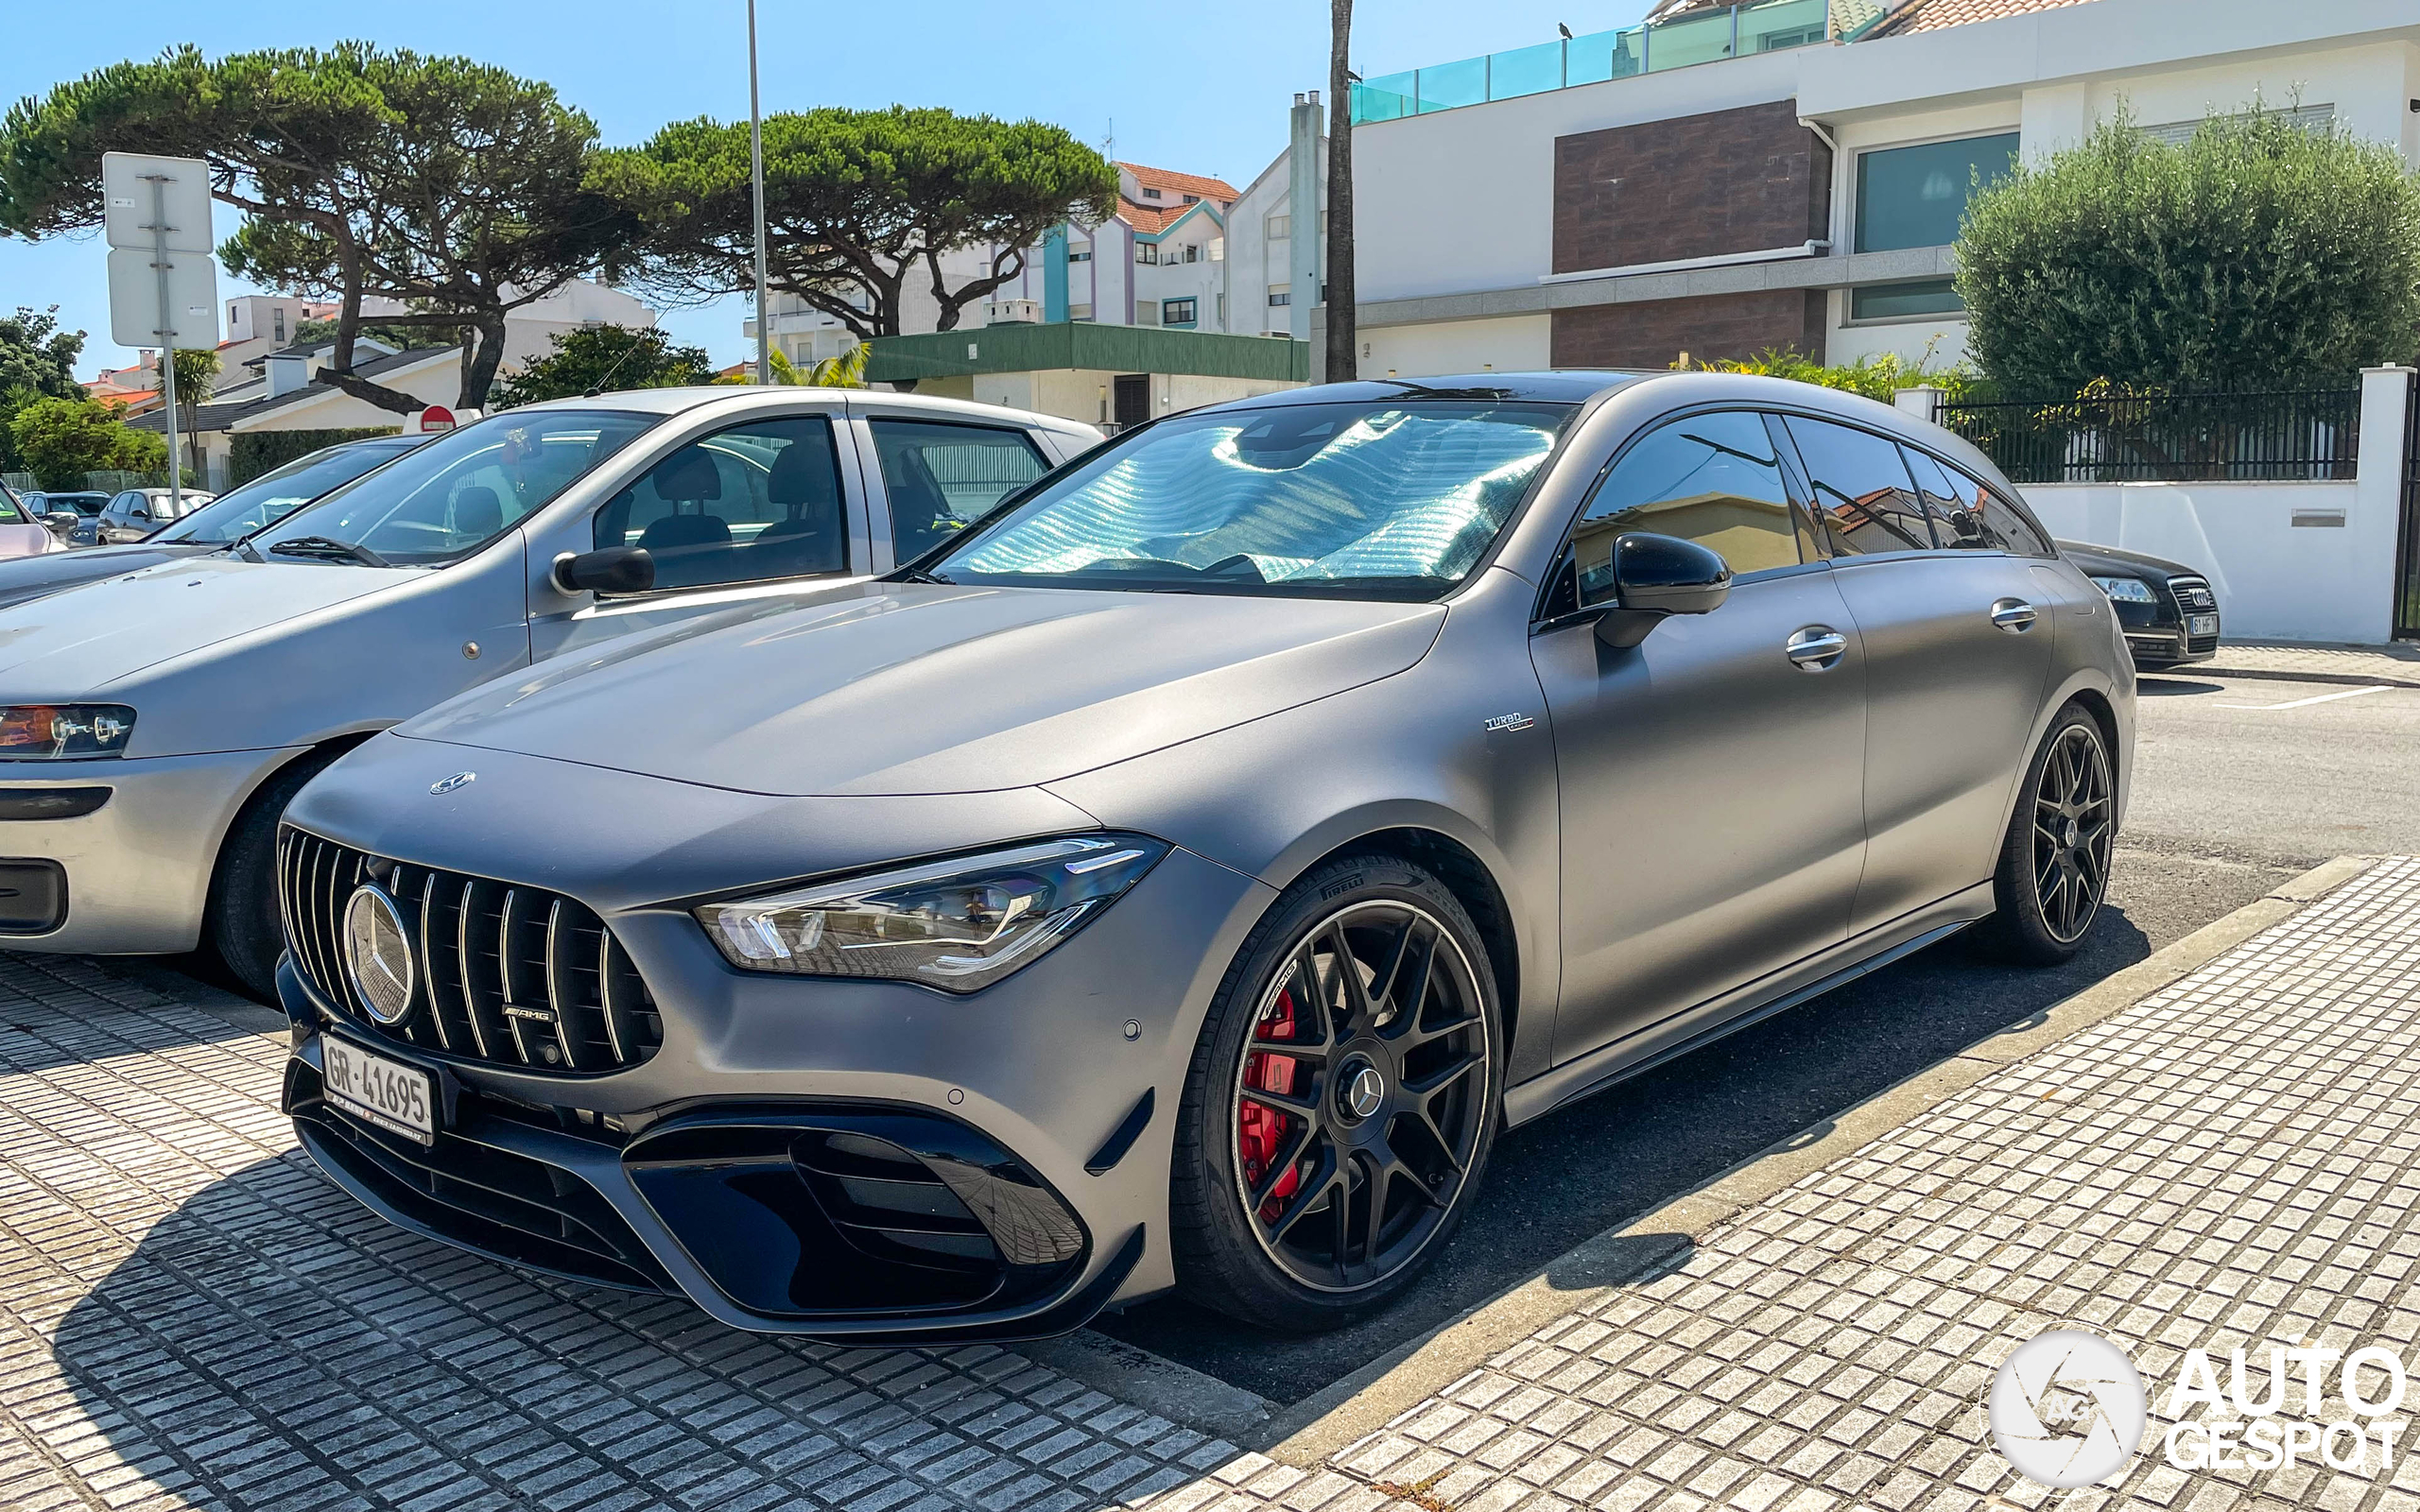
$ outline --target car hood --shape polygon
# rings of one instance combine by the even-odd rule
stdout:
[[[140,544],[60,552],[0,561],[0,609],[174,559],[202,554],[216,548],[208,545]]]
[[[0,608],[0,678],[11,697],[75,698],[97,693],[145,668],[408,581],[415,573],[338,564],[251,562],[226,555],[158,561]],[[78,553],[43,560],[67,565],[91,554]]]
[[[786,796],[865,796],[981,792],[1030,786],[1225,729],[1406,670],[1426,654],[1445,618],[1442,606],[1285,598],[867,583],[803,604],[700,622],[614,644],[595,658],[474,691],[398,729],[402,735],[540,756],[742,791]]]
[[[2107,576],[2147,574],[2158,579],[2173,575],[2203,576],[2200,570],[2176,561],[2103,545],[2062,541],[2056,543],[2062,555],[2085,573]]]

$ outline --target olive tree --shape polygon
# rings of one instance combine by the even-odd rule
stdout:
[[[1971,314],[1970,355],[1986,375],[2010,393],[2065,398],[2098,381],[2134,389],[2183,390],[2344,382],[2361,367],[2411,358],[2420,346],[2420,183],[2391,145],[2361,142],[2338,129],[2310,129],[2277,112],[2259,111],[2212,119],[2182,146],[2148,138],[2123,116],[2102,124],[2085,142],[1977,192],[1957,244],[1957,286]]]

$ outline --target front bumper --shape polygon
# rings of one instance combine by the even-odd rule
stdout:
[[[1129,895],[1048,956],[981,993],[959,1000],[904,984],[775,977],[731,970],[685,912],[658,909],[608,912],[661,1011],[662,1046],[627,1069],[574,1075],[401,1041],[285,961],[278,987],[296,1037],[285,1093],[302,1143],[340,1186],[404,1227],[510,1263],[598,1283],[679,1295],[733,1327],[817,1337],[933,1342],[1047,1336],[1077,1328],[1106,1304],[1165,1289],[1174,1279],[1167,1240],[1167,1177],[1175,1112],[1202,1012],[1236,945],[1269,896],[1264,884],[1176,850]],[[320,1091],[322,1037],[333,1032],[435,1073],[445,1114],[434,1149],[372,1129],[325,1105]]]
[[[81,954],[164,954],[192,950],[199,940],[212,873],[222,838],[240,805],[265,777],[298,752],[287,748],[182,756],[77,761],[0,763],[0,789],[109,788],[108,799],[93,813],[71,818],[0,819],[0,859],[55,862],[65,873],[66,915],[60,926],[39,934],[0,936],[7,949]]]
[[[2189,636],[2181,626],[2127,627],[2124,632],[2128,650],[2139,668],[2165,668],[2213,660],[2217,652],[2219,636],[2215,631],[2202,636]]]

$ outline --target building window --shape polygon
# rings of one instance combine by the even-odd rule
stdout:
[[[1858,157],[1853,249],[1859,252],[1949,245],[1956,240],[1970,196],[1976,187],[1989,185],[2012,170],[2017,157],[2018,132],[1865,152]]]
[[[1069,264],[1085,263],[1091,262],[1093,254],[1089,248],[1080,250],[1069,250],[1068,259]]]
[[[2333,124],[2335,107],[2331,104],[2279,109],[2267,112],[2299,129],[2316,133],[2325,133]],[[2192,139],[2212,117],[2141,127],[2136,129],[2142,137],[2170,146],[2184,146]],[[2217,118],[2227,123],[2242,122],[2249,116],[2239,113]]]
[[[273,339],[281,343],[285,342],[286,335],[286,312],[283,306],[276,306],[272,311]]]
[[[1197,263],[1200,259],[1200,248],[1198,244],[1185,244],[1184,248],[1184,254],[1183,261],[1188,264]]]
[[[1282,240],[1290,238],[1290,214],[1271,214],[1266,219],[1266,237],[1270,240]]]
[[[1201,196],[1186,194],[1182,197],[1183,202],[1189,205],[1200,202]]]
[[[1134,324],[1138,326],[1156,326],[1159,322],[1160,306],[1156,301],[1143,301],[1136,303],[1134,315]]]
[[[1159,189],[1150,187],[1144,187],[1141,191],[1143,198],[1150,200],[1158,200],[1162,198],[1162,194]]]
[[[1853,320],[1878,320],[1962,314],[1965,309],[1951,278],[1852,289],[1849,311]]]
[[[1163,301],[1161,323],[1167,326],[1192,325],[1197,322],[1197,298],[1184,298]]]
[[[1137,242],[1135,246],[1134,261],[1141,265],[1156,265],[1160,260],[1157,243],[1148,242]]]
[[[1282,307],[1290,305],[1290,284],[1272,284],[1268,287],[1267,304],[1270,307]]]
[[[1091,321],[1094,318],[1094,305],[1090,303],[1072,303],[1068,308],[1068,318],[1072,321]]]

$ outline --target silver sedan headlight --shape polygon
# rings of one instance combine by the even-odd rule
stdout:
[[[908,981],[959,994],[977,991],[1044,955],[1137,883],[1171,849],[1164,842],[1129,834],[1089,834],[1021,845],[985,853],[912,866],[758,898],[705,904],[694,912],[726,959],[742,970],[787,974]]]
[[[2095,576],[2090,580],[2113,601],[2150,604],[2155,604],[2157,600],[2149,584],[2138,578],[2123,576]]]
[[[135,711],[129,706],[110,704],[0,706],[0,760],[64,760],[122,756],[135,722]]]

